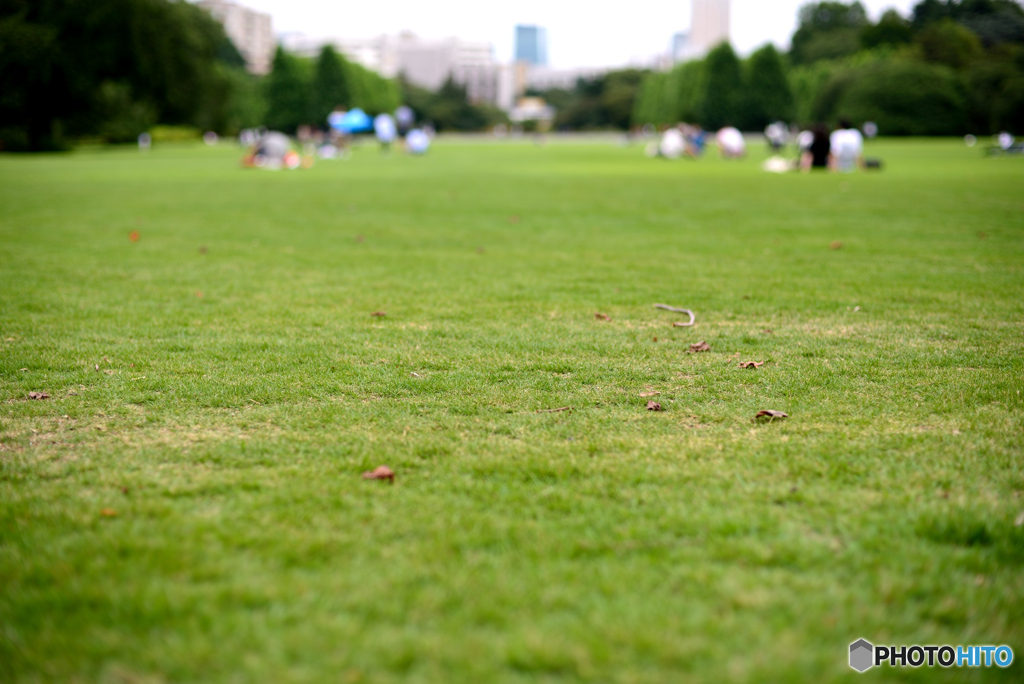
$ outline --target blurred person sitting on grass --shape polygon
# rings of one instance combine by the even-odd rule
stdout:
[[[373,121],[373,126],[375,135],[381,146],[381,154],[390,155],[391,147],[397,135],[395,119],[389,113],[381,113],[376,116]]]
[[[800,134],[802,151],[800,167],[805,172],[815,169],[826,170],[829,166],[831,147],[830,134],[827,125],[818,122],[812,129]]]
[[[425,131],[418,128],[414,128],[407,133],[406,138],[406,148],[409,153],[415,155],[424,155],[429,149],[431,140],[429,134]]]
[[[859,130],[853,127],[848,120],[842,119],[837,130],[830,135],[831,157],[831,166],[833,171],[848,173],[855,171],[858,165],[863,162],[863,137]]]
[[[700,158],[703,154],[706,143],[706,134],[702,127],[696,124],[692,125],[684,123],[680,125],[686,141],[686,154],[694,159]]]
[[[263,168],[273,170],[284,168],[295,169],[302,163],[299,156],[291,147],[291,141],[285,134],[275,131],[267,131],[252,146],[242,160],[243,168]]]
[[[730,159],[740,159],[744,157],[746,153],[746,146],[744,138],[741,132],[736,128],[732,126],[726,126],[719,130],[716,135],[716,140],[718,144],[720,154],[723,158]]]
[[[682,132],[678,126],[673,126],[664,131],[661,141],[658,148],[658,153],[662,156],[668,159],[678,159],[686,150],[686,141]]]

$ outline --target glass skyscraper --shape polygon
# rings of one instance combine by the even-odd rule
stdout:
[[[548,61],[547,48],[547,38],[546,29],[538,26],[526,25],[516,25],[515,30],[515,61],[524,62],[535,65],[547,65]]]

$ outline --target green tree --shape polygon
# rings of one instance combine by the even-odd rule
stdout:
[[[638,91],[645,72],[637,69],[627,69],[618,71],[609,72],[605,77],[600,98],[600,104],[603,110],[603,115],[606,125],[625,130],[629,127],[631,114]]]
[[[993,133],[1000,130],[1010,130],[1016,132],[1024,132],[1024,49],[1017,48],[1012,50],[1002,49],[991,51],[987,59],[976,61],[966,74],[971,94],[971,123],[973,131]]]
[[[314,110],[312,114],[313,121],[322,126],[327,117],[336,107],[341,106],[347,108],[352,105],[352,90],[350,84],[350,78],[345,60],[337,53],[331,45],[325,45],[321,50],[316,63],[312,95]]]
[[[857,124],[869,120],[876,122],[883,135],[941,135],[962,134],[968,132],[968,103],[962,79],[950,68],[909,59],[882,60],[860,68],[845,70],[837,73],[823,91],[827,95],[817,113],[821,119],[834,121],[846,117]]]
[[[659,124],[664,123],[661,114],[661,105],[665,82],[667,78],[667,74],[660,72],[650,72],[641,82],[634,106],[632,121],[633,125]]]
[[[971,30],[949,19],[929,24],[916,36],[915,41],[926,61],[944,65],[956,69],[964,69],[983,55],[983,50],[980,40]]]
[[[439,130],[453,130],[474,131],[483,129],[500,121],[506,121],[503,114],[489,107],[477,106],[468,102],[466,88],[449,77],[437,92],[433,93],[408,83],[402,79],[404,101],[415,110],[418,120],[431,122]]]
[[[345,65],[351,89],[352,106],[361,108],[371,115],[395,110],[401,102],[401,91],[397,83],[392,79],[387,79],[355,62],[346,60]]]
[[[226,87],[222,89],[214,110],[215,122],[209,128],[234,135],[242,128],[253,128],[263,124],[266,111],[266,101],[263,95],[260,79],[240,69],[221,66],[221,74]]]
[[[860,36],[861,45],[868,49],[886,45],[899,45],[909,43],[913,40],[914,32],[910,22],[893,9],[889,9],[882,16],[877,24],[869,24],[862,29]]]
[[[190,3],[164,0],[0,0],[0,143],[8,148],[43,149],[66,144],[66,139],[86,135],[121,140],[131,137],[130,131],[145,127],[149,121],[206,127],[216,124],[219,105],[230,88],[223,69],[237,68],[237,55],[218,23],[206,11]]]
[[[795,64],[806,64],[822,59],[831,59],[854,53],[860,49],[860,33],[869,23],[865,9],[859,1],[848,5],[840,2],[819,2],[805,5],[799,11],[799,27],[792,37],[790,59]]]
[[[707,55],[705,66],[705,88],[701,116],[701,124],[711,131],[727,125],[741,125],[743,88],[741,64],[729,43],[722,43]]]
[[[298,58],[287,53],[282,47],[278,46],[272,64],[272,69],[265,82],[267,106],[268,110],[264,121],[268,127],[290,133],[295,131],[298,126],[310,122],[310,81],[306,77],[307,66]]]
[[[921,30],[934,23],[951,20],[961,24],[976,34],[984,46],[989,47],[1004,43],[1024,43],[1024,10],[1019,3],[1012,0],[924,0],[913,7],[913,25],[915,29]]]
[[[794,99],[785,71],[781,56],[773,45],[768,44],[753,53],[748,61],[743,102],[744,115],[743,126],[748,130],[760,130],[775,120],[788,120],[794,115]]]
[[[700,121],[704,104],[703,99],[706,92],[706,64],[704,60],[693,60],[676,66],[672,72],[672,77],[676,82],[674,90],[675,100],[673,104],[674,110],[674,120],[692,122]]]

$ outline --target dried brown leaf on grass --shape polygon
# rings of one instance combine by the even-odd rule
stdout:
[[[367,471],[361,474],[363,479],[380,480],[386,480],[390,482],[394,482],[395,474],[389,467],[381,465],[372,471]]]
[[[661,404],[652,400],[647,403],[646,409],[649,411],[662,411],[663,409]]]
[[[44,392],[30,392],[28,396],[30,400],[46,400],[50,398],[50,395]]]
[[[761,420],[766,419],[770,422],[776,419],[783,419],[788,418],[788,414],[781,411],[773,410],[760,410],[755,416],[755,420]]]
[[[600,320],[606,321],[610,321],[612,320],[610,316],[606,314],[598,312],[599,313],[595,313],[595,319]]]
[[[571,411],[572,407],[567,406],[565,407],[556,408],[550,409],[542,409],[535,412],[539,413],[553,413]]]
[[[518,224],[520,221],[520,216],[518,215],[511,215],[509,218],[509,222],[513,224]]]
[[[204,245],[199,247],[199,253],[201,254],[205,254],[208,252],[208,248]]]
[[[115,517],[119,514],[113,509],[109,508],[105,508],[100,511],[100,515],[104,517]]]
[[[843,246],[842,242],[838,241],[833,241],[829,246],[831,250],[837,250],[842,248]]]
[[[640,391],[639,396],[645,398],[660,395],[660,391],[647,391],[645,392],[641,392]]]
[[[386,312],[380,311],[376,311],[371,313],[371,317],[384,317],[387,315]]]
[[[756,369],[765,364],[763,363],[765,362],[745,361],[746,362],[741,361],[739,364],[739,368],[752,369]]]
[[[701,341],[690,345],[688,351],[691,353],[705,352],[710,351],[710,345],[705,341]]]

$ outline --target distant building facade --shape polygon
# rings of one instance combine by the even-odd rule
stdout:
[[[672,37],[670,52],[670,59],[673,64],[687,59],[689,42],[689,34],[685,32],[676,32]]]
[[[514,57],[515,61],[543,67],[548,64],[547,43],[547,30],[539,26],[527,25],[516,25],[515,30],[515,46]]]
[[[604,76],[609,70],[604,68],[585,68],[556,69],[548,67],[528,67],[526,71],[525,84],[528,89],[539,91],[543,91],[555,88],[570,90],[574,88],[578,80],[593,80]]]
[[[684,50],[685,58],[697,58],[702,57],[719,44],[730,40],[730,0],[692,0],[692,16],[690,32],[687,38]]]
[[[223,27],[225,32],[245,60],[247,69],[250,73],[261,74],[269,73],[276,45],[272,30],[271,16],[225,0],[200,0],[197,4],[207,10]]]

